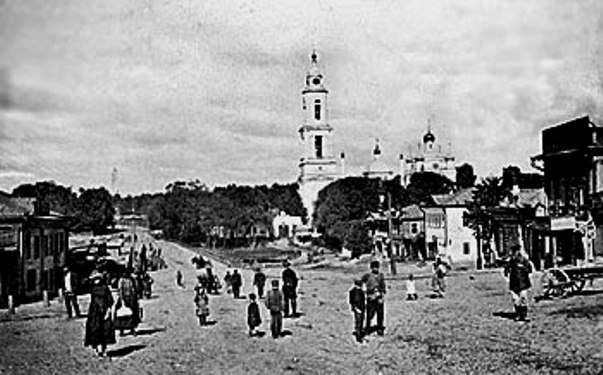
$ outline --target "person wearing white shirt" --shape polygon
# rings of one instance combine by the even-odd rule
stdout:
[[[75,317],[79,317],[80,313],[79,306],[77,300],[77,295],[75,289],[75,276],[68,267],[64,267],[64,298],[68,316],[69,318],[73,318],[73,312],[75,312]]]

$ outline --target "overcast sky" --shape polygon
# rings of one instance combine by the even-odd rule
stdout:
[[[77,188],[103,185],[110,188],[112,168],[118,168],[116,188],[123,194],[162,190],[166,184],[177,179],[197,178],[211,186],[229,183],[256,184],[296,181],[301,147],[297,132],[302,120],[300,94],[312,49],[316,47],[330,93],[330,118],[335,131],[335,150],[346,150],[347,165],[358,171],[369,165],[374,139],[380,137],[384,160],[396,168],[398,156],[417,144],[432,117],[434,133],[445,146],[450,142],[459,162],[473,163],[479,175],[499,174],[502,167],[513,163],[529,171],[529,157],[540,152],[540,130],[585,113],[603,119],[603,1],[382,0],[378,1],[168,1],[0,0],[0,189],[10,191],[20,183],[49,179]]]

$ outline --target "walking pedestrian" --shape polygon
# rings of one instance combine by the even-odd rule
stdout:
[[[232,290],[232,276],[229,270],[228,272],[227,270],[226,274],[223,279],[225,284],[227,294],[231,292]]]
[[[91,346],[96,349],[97,355],[104,356],[107,345],[115,344],[116,342],[112,319],[112,311],[113,299],[109,287],[105,284],[103,275],[95,270],[90,276],[90,280],[92,284],[90,295],[90,303],[86,322],[84,346]]]
[[[384,323],[384,297],[386,293],[386,286],[383,274],[380,271],[380,266],[379,261],[375,260],[370,263],[370,272],[365,274],[362,278],[363,283],[366,285],[367,301],[366,307],[367,311],[366,320],[366,325],[365,332],[369,335],[372,329],[371,323],[375,315],[377,316],[377,326],[376,328],[378,335],[383,336],[385,328]]]
[[[528,292],[531,286],[530,273],[533,271],[532,266],[526,254],[522,253],[520,246],[516,245],[512,247],[513,257],[505,269],[505,276],[509,276],[509,286],[513,300],[516,314],[515,320],[520,321],[527,321],[528,305]]]
[[[282,326],[283,297],[283,295],[279,289],[279,280],[272,280],[272,289],[268,291],[266,296],[265,303],[267,308],[270,312],[271,320],[270,326],[272,337],[275,339],[281,336]]]
[[[235,269],[232,275],[231,282],[233,293],[234,298],[237,299],[240,297],[240,290],[242,286],[242,279],[241,274],[239,274],[238,270]]]
[[[416,287],[413,274],[409,274],[406,284],[407,300],[411,301],[413,300],[417,300],[418,296],[416,292]]]
[[[215,279],[211,265],[208,262],[206,265],[206,271],[207,293],[209,294],[213,293],[216,294],[218,293],[218,289],[216,283],[215,284]]]
[[[259,307],[256,301],[256,295],[252,292],[249,296],[250,303],[249,303],[247,311],[247,320],[249,328],[249,336],[252,337],[256,335],[256,328],[259,327],[262,322]]]
[[[183,276],[181,271],[179,270],[177,270],[176,275],[176,283],[178,287],[184,288],[183,280]]]
[[[194,301],[196,308],[196,315],[198,318],[200,326],[205,326],[207,323],[207,318],[209,315],[209,301],[207,293],[205,288],[197,288],[196,291]]]
[[[64,300],[67,312],[68,318],[73,318],[73,310],[75,313],[75,317],[81,316],[77,299],[76,288],[76,278],[74,273],[66,266],[64,269],[64,286],[63,290],[64,294]]]
[[[297,293],[298,279],[295,271],[291,268],[288,260],[285,260],[284,265],[285,269],[282,274],[283,285],[284,307],[284,316],[287,317],[291,316],[296,317],[297,315]],[[289,315],[290,310],[293,314]]]
[[[256,286],[257,290],[257,294],[258,298],[262,299],[264,295],[264,290],[266,279],[266,275],[260,270],[262,269],[258,267],[254,275],[253,285]]]
[[[446,291],[446,287],[445,278],[447,270],[447,265],[438,256],[433,264],[433,268],[432,287],[437,297],[444,298]]]
[[[135,336],[136,334],[136,328],[140,322],[140,309],[138,295],[137,286],[132,275],[132,269],[127,269],[125,273],[120,278],[118,282],[118,300],[116,304],[116,309],[119,310],[122,306],[131,310],[131,315],[119,318],[116,317],[116,325],[120,331],[120,336],[124,336],[124,330],[129,329],[131,334]]]
[[[361,287],[363,283],[361,279],[356,279],[353,286],[349,292],[349,303],[351,307],[354,317],[354,335],[357,342],[362,342],[363,335],[363,328],[366,304],[365,303],[365,294]]]

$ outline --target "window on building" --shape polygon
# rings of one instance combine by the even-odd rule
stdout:
[[[36,288],[37,278],[37,274],[35,269],[28,269],[26,275],[26,281],[27,285],[26,286],[26,290],[31,291],[35,290]]]
[[[33,258],[36,259],[40,258],[40,236],[36,235],[34,235],[33,238]]]
[[[315,136],[315,154],[317,158],[322,158],[323,156],[323,137],[321,136]]]
[[[443,215],[439,214],[432,214],[428,216],[427,223],[429,227],[434,228],[439,228],[443,227]]]
[[[33,239],[30,239],[29,243],[25,243],[25,240],[24,243],[24,258],[27,259],[31,259],[32,253],[31,248],[32,250],[33,244]]]
[[[48,240],[49,236],[47,235],[43,235],[45,236],[41,236],[41,240],[42,256],[44,257],[48,256],[49,251],[48,246]]]
[[[411,234],[417,234],[418,232],[418,224],[416,223],[412,223],[411,226]]]
[[[463,244],[463,254],[465,255],[469,255],[470,253],[470,244],[466,242],[464,243]]]
[[[53,255],[56,253],[55,250],[55,240],[54,242],[55,236],[54,238],[55,234],[53,233],[48,236],[48,254],[46,255]]]
[[[320,121],[321,119],[321,104],[320,100],[315,100],[314,110],[314,114],[315,120]]]
[[[436,170],[440,167],[439,166],[437,163],[433,163],[435,164],[432,164],[432,168],[435,170]]]

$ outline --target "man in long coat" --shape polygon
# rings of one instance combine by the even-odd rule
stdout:
[[[528,291],[531,286],[530,275],[532,271],[532,265],[527,257],[521,250],[519,246],[512,247],[513,257],[505,269],[505,275],[508,275],[509,279],[509,285],[513,300],[516,313],[516,320],[521,321],[527,320],[528,306]]]
[[[296,274],[294,270],[290,268],[290,263],[286,260],[284,263],[285,269],[282,274],[283,286],[282,286],[284,301],[284,316],[287,317],[291,316],[296,317],[297,315],[297,293],[298,279]],[[289,314],[291,308],[292,315]]]

